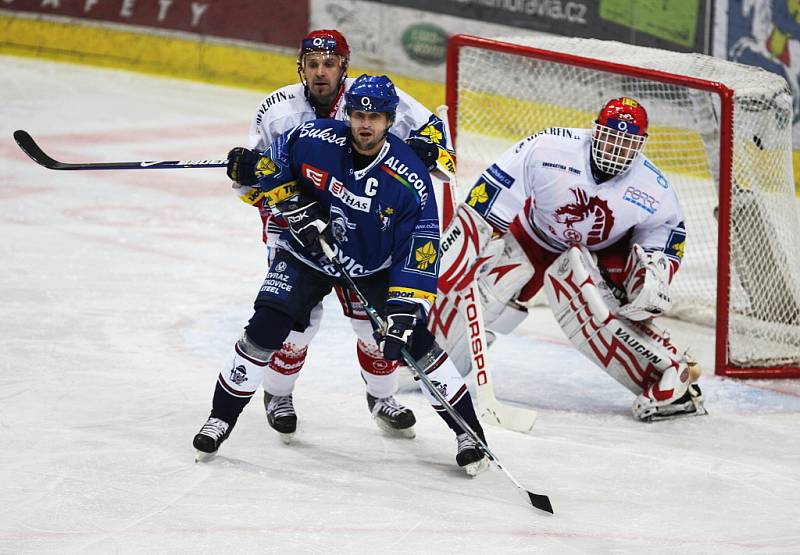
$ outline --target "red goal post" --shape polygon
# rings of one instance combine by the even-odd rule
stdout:
[[[685,213],[688,234],[685,259],[671,290],[676,300],[671,316],[715,327],[715,372],[720,375],[748,378],[800,378],[800,234],[791,163],[792,97],[785,79],[764,70],[698,54],[684,54],[605,41],[557,37],[520,37],[493,39],[457,34],[450,37],[447,55],[447,100],[451,129],[458,154],[460,183],[466,187],[507,148],[528,135],[548,127],[590,127],[600,107],[607,99],[624,95],[640,99],[650,114],[650,138],[644,153],[663,171],[676,189]]]

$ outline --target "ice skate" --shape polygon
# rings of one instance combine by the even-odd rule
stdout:
[[[414,426],[416,422],[415,416],[411,410],[398,403],[393,396],[382,398],[377,398],[367,393],[367,399],[368,407],[379,428],[386,432],[408,438],[415,438],[415,433]]]
[[[293,403],[292,394],[284,396],[273,396],[264,390],[264,404],[269,425],[280,434],[281,440],[286,444],[290,444],[293,440],[297,425],[297,418]]]
[[[634,417],[643,422],[652,422],[692,416],[699,416],[708,414],[704,406],[702,392],[697,384],[690,384],[685,394],[671,403],[663,404],[653,400],[643,394],[638,396],[633,405],[633,411]]]
[[[469,477],[474,477],[488,468],[489,463],[488,459],[481,450],[478,445],[467,433],[457,434],[457,451],[456,460],[458,465],[463,468]]]
[[[207,421],[195,436],[193,441],[193,445],[197,451],[195,462],[202,462],[210,459],[216,454],[220,446],[228,437],[233,427],[223,420],[213,417],[209,417]]]

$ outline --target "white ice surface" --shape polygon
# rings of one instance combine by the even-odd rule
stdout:
[[[223,157],[229,148],[245,142],[250,117],[262,94],[34,60],[0,57],[0,492],[0,553],[800,553],[800,389],[795,381],[746,382],[702,377],[710,416],[643,426],[628,413],[633,396],[582,358],[565,341],[545,310],[537,309],[518,336],[502,337],[489,353],[500,399],[539,409],[539,420],[529,436],[487,427],[489,445],[525,487],[551,497],[556,514],[549,517],[526,506],[512,483],[496,468],[470,481],[455,467],[455,439],[417,391],[405,391],[398,397],[416,411],[418,436],[413,440],[387,439],[370,420],[355,362],[353,335],[333,299],[295,392],[300,421],[296,444],[286,447],[266,424],[258,392],[215,461],[195,465],[191,440],[208,415],[215,378],[246,318],[265,270],[257,214],[230,194],[223,170],[56,172],[36,166],[13,143],[11,131],[26,128],[54,157],[67,161],[121,161]],[[674,336],[710,367],[713,350],[710,330],[673,323]]]

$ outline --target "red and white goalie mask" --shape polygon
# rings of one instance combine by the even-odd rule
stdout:
[[[600,112],[593,128],[593,135],[591,149],[591,156],[596,167],[604,173],[613,176],[621,175],[626,171],[644,148],[647,138],[648,117],[645,108],[635,100],[627,97],[622,97],[611,100],[604,105]]]

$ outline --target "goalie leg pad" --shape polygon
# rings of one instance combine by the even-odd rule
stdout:
[[[488,335],[497,332],[505,334],[509,334],[519,326],[525,319],[528,315],[528,309],[515,301],[509,301],[500,313],[491,324],[491,330],[487,330],[487,340],[490,344],[494,341],[494,337],[489,338]]]
[[[484,265],[492,268],[487,275],[479,278],[477,287],[468,288],[469,283],[461,282],[459,287],[445,294],[440,288],[437,300],[429,315],[429,328],[436,337],[438,343],[443,346],[462,376],[468,375],[471,369],[471,351],[484,352],[489,346],[472,342],[482,340],[470,327],[470,317],[475,313],[474,303],[481,302],[484,323],[503,333],[509,333],[523,320],[528,312],[512,301],[534,273],[533,267],[515,238],[508,234],[504,238],[490,240],[485,251]]]
[[[669,399],[675,400],[684,394],[690,382],[686,362],[669,340],[668,335],[650,322],[635,323],[613,315],[619,303],[602,278],[589,252],[583,247],[576,246],[565,251],[546,271],[544,285],[551,307],[559,324],[569,339],[581,352],[634,394],[638,395],[654,387],[658,390],[657,396],[664,402]]]
[[[434,334],[437,344],[441,345],[448,354],[450,359],[459,371],[460,375],[465,377],[470,373],[472,366],[468,325],[462,305],[467,306],[471,303],[479,302],[477,294],[472,295],[477,289],[469,287],[468,291],[471,300],[466,300],[466,296],[452,291],[449,295],[439,295],[429,314],[428,321],[428,329]]]
[[[476,211],[466,204],[461,204],[458,209],[453,220],[441,235],[440,246],[441,259],[440,266],[440,272],[437,285],[440,294],[447,294],[454,290],[458,291],[473,282],[477,271],[489,260],[500,253],[496,246],[487,252],[493,232],[492,228]]]

